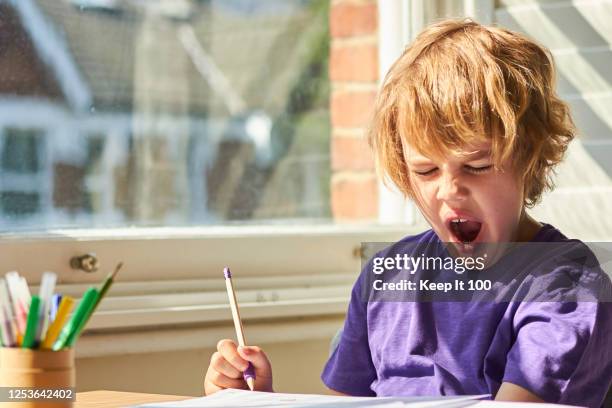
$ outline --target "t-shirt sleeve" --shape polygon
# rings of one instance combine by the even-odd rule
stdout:
[[[572,404],[594,407],[600,406],[612,382],[612,345],[608,334],[612,332],[612,302],[600,302],[596,300],[590,301],[565,301],[525,302],[518,306],[513,321],[515,340],[507,356],[506,365],[503,382],[508,382],[521,386],[548,402]]]
[[[343,330],[338,345],[331,355],[325,366],[321,378],[326,386],[336,391],[355,396],[376,396],[370,386],[376,378],[376,373],[372,362],[368,340],[367,315],[367,303],[362,297],[362,284],[364,273],[362,273],[355,284],[353,288]]]

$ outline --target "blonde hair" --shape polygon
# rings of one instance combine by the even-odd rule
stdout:
[[[403,152],[403,142],[427,156],[438,157],[458,150],[472,142],[491,141],[492,159],[496,169],[511,156],[515,169],[522,169],[525,205],[530,207],[538,202],[544,190],[553,188],[552,168],[562,160],[568,145],[574,137],[575,130],[567,105],[555,94],[555,73],[552,58],[549,51],[521,34],[500,28],[482,25],[470,20],[445,20],[427,27],[405,51],[389,70],[377,99],[369,139],[376,155],[377,168],[385,174],[409,197],[414,197]]]

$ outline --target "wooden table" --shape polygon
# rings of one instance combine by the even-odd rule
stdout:
[[[75,408],[102,408],[125,407],[125,406],[164,401],[175,401],[187,399],[195,397],[178,396],[174,395],[151,394],[127,392],[109,391],[101,390],[99,391],[81,392],[77,393],[76,399]]]

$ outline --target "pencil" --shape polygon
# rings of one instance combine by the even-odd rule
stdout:
[[[224,274],[229,301],[235,328],[239,345],[243,347],[246,346],[242,323],[240,317],[238,306],[232,282],[230,269],[227,267],[224,268]],[[247,368],[243,373],[243,377],[252,392],[254,389],[255,376],[254,367],[250,361]]]
[[[119,262],[112,273],[108,275],[103,284],[102,288],[100,289],[100,293],[98,298],[94,306],[94,312],[103,297],[110,288],[114,281],[114,279],[122,267],[123,266],[123,262]]]
[[[120,262],[116,266],[114,271],[108,274],[99,291],[99,294],[94,304],[92,309],[85,319],[83,326],[87,324],[90,318],[96,310],[98,306],[102,299],[110,288],[114,281],[114,279],[122,267],[124,263]]]

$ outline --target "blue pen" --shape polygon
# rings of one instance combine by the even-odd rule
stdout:
[[[49,314],[50,323],[54,321],[56,317],[62,297],[62,295],[60,294],[54,294],[52,298],[50,310],[50,316]]]

